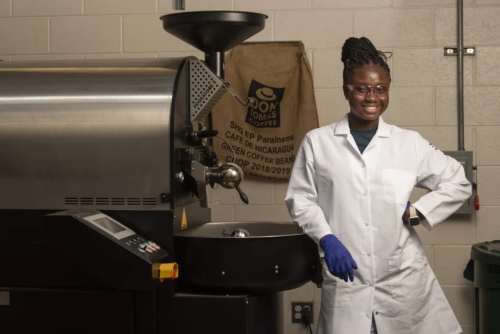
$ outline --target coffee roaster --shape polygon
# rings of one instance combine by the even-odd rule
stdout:
[[[194,12],[162,16],[165,30],[206,52],[205,62],[195,58],[104,60],[77,60],[42,62],[8,62],[0,64],[0,328],[2,333],[90,333],[173,334],[208,333],[281,334],[281,291],[296,288],[310,281],[322,283],[317,245],[294,224],[271,222],[212,222],[206,187],[222,186],[231,189],[247,204],[241,169],[235,164],[219,162],[211,147],[212,140],[219,140],[216,129],[211,129],[210,110],[228,91],[243,104],[252,102],[233,91],[223,74],[224,52],[264,28],[266,15],[237,12]]]

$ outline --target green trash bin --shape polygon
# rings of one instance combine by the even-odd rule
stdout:
[[[471,253],[471,259],[464,273],[464,277],[474,282],[475,290],[475,312],[476,334],[500,334],[500,240],[479,243],[472,246]]]

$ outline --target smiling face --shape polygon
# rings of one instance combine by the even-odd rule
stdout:
[[[350,108],[349,123],[351,129],[365,130],[377,127],[379,118],[387,108],[389,104],[389,96],[388,92],[384,97],[377,96],[373,90],[369,90],[365,95],[356,94],[344,84],[344,95],[349,101]],[[387,87],[390,85],[390,78],[387,72],[381,66],[369,64],[355,69],[349,75],[347,84],[352,85],[367,85],[374,88],[380,85]]]

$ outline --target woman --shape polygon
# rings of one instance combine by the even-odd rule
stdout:
[[[293,219],[319,246],[320,255],[324,256],[323,285],[318,334],[367,334],[371,333],[390,334],[456,334],[462,331],[428,263],[419,238],[412,225],[420,223],[430,230],[455,212],[471,195],[471,187],[460,164],[437,149],[415,132],[388,125],[381,118],[389,103],[390,71],[384,54],[378,51],[367,38],[348,38],[342,49],[344,93],[351,110],[341,121],[309,132],[303,141],[297,155],[285,201]],[[425,188],[431,191],[409,207],[408,200],[414,186]]]

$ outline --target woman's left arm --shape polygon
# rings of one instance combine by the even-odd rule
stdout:
[[[426,218],[420,223],[429,230],[436,226],[458,210],[463,203],[472,195],[472,186],[465,176],[465,172],[461,164],[456,160],[446,155],[441,151],[436,148],[418,134],[417,133],[415,142],[418,166],[417,186],[432,191],[422,197],[412,205]]]

